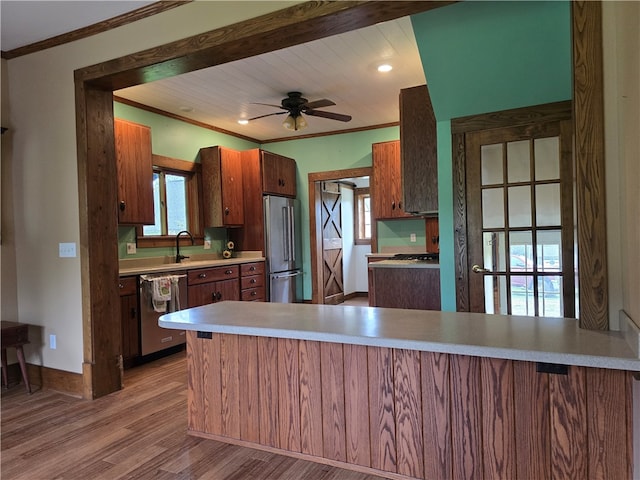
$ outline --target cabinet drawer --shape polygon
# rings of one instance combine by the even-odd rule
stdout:
[[[241,293],[241,301],[265,301],[265,291],[264,287],[257,287],[255,288],[243,289]]]
[[[264,285],[264,275],[255,275],[251,276],[241,277],[241,289],[243,290],[245,289],[259,287]]]
[[[238,265],[229,265],[229,266],[192,270],[187,273],[189,285],[195,285],[214,281],[238,278],[239,276],[239,269]]]
[[[119,290],[119,296],[123,296],[136,294],[137,288],[137,277],[133,276],[134,277],[120,277],[118,286]]]
[[[264,272],[264,262],[256,262],[254,263],[248,263],[240,265],[241,271],[241,276],[245,276],[263,274]]]

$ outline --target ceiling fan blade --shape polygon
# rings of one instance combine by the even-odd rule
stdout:
[[[332,101],[328,99],[322,99],[310,102],[309,102],[303,105],[303,110],[319,108],[331,106],[335,105],[336,104]]]
[[[274,104],[260,103],[256,102],[252,102],[249,104],[260,105],[261,105],[273,107],[282,109],[286,109],[283,106]]]
[[[247,119],[249,121],[250,121],[266,117],[276,115],[280,115],[288,113],[288,112],[284,111],[286,112],[278,112],[262,115]]]
[[[317,110],[305,110],[305,114],[312,116],[321,117],[340,121],[344,122],[348,122],[353,118],[349,115],[347,115],[336,113]]]

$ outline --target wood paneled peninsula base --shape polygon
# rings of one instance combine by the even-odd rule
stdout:
[[[497,478],[633,478],[633,372],[640,372],[640,362],[618,333],[578,330],[575,320],[499,316],[429,311],[299,304],[255,304],[244,302],[226,302],[164,315],[160,320],[161,327],[187,329],[188,401],[188,426],[190,434],[272,451],[391,478],[444,479]]]

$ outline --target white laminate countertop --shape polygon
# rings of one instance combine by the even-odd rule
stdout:
[[[418,310],[328,305],[227,301],[184,310],[161,316],[158,323],[161,327],[174,329],[332,342],[476,356],[635,371],[640,371],[640,359],[631,349],[620,332],[584,330],[579,328],[576,320],[558,318],[526,317]]]
[[[170,272],[190,270],[198,268],[202,268],[231,265],[235,265],[260,261],[265,261],[264,257],[249,254],[236,256],[229,259],[217,258],[209,258],[194,255],[192,259],[185,260],[179,263],[169,262],[166,258],[162,257],[136,260],[120,260],[119,275],[123,276]]]

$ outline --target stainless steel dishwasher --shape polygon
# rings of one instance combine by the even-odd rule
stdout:
[[[154,279],[168,277],[175,280],[175,284],[171,288],[171,299],[166,302],[166,313],[183,309],[188,307],[187,290],[187,282],[186,272],[167,272],[160,274],[140,275],[140,320],[141,326],[140,331],[141,355],[148,355],[186,342],[186,332],[163,328],[158,325],[158,319],[164,312],[158,311],[158,302],[154,309],[153,284]]]

